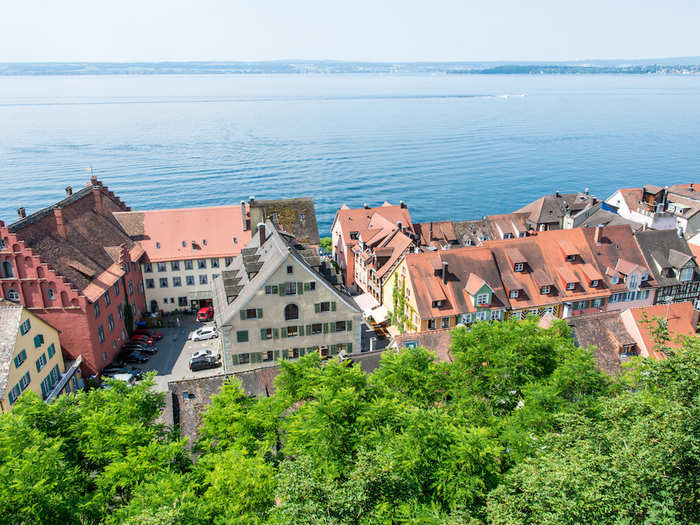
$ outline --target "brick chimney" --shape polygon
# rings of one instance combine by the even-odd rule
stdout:
[[[130,260],[130,256],[128,247],[126,243],[122,243],[119,247],[120,251],[119,258],[119,264],[122,269],[127,273],[129,269]]]
[[[247,217],[246,206],[245,201],[241,200],[240,204],[242,221],[242,228],[244,232],[248,229],[247,222]]]
[[[94,202],[95,210],[98,213],[102,215],[104,214],[103,199],[102,201],[101,183],[98,181],[96,176],[91,176],[90,181],[92,185],[92,190]]]
[[[265,224],[261,222],[257,225],[259,236],[260,241],[260,245],[261,247],[264,243],[266,238]]]
[[[446,261],[442,261],[443,271],[442,269],[443,279],[443,284],[447,285],[448,277],[448,262]]]
[[[67,197],[72,196],[73,192],[72,186],[68,186],[65,188],[66,196]]]
[[[56,227],[57,233],[61,238],[66,239],[67,237],[67,231],[64,220],[62,212],[62,208],[57,207],[53,209],[56,223]]]
[[[601,226],[597,226],[595,229],[594,237],[594,241],[596,245],[600,245]]]
[[[18,217],[21,219],[26,218],[26,211],[25,207],[21,207],[17,209],[17,211]]]

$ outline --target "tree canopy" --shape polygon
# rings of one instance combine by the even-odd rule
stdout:
[[[700,349],[694,337],[668,360],[634,360],[622,378],[611,379],[599,371],[591,350],[576,348],[563,321],[543,330],[532,319],[522,322],[478,323],[469,330],[460,327],[453,332],[452,363],[438,363],[434,354],[420,347],[385,353],[380,367],[369,376],[351,362],[323,361],[315,353],[294,361],[282,361],[274,396],[251,399],[234,379],[224,385],[204,416],[199,439],[190,451],[176,433],[156,423],[163,406],[163,395],[153,391],[150,379],[134,387],[114,382],[111,388],[64,396],[47,406],[31,393],[22,396],[11,413],[0,416],[0,520],[10,523],[116,523],[369,524],[682,523],[699,523],[700,425]]]

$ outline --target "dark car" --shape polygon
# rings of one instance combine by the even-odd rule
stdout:
[[[201,356],[203,357],[196,358],[190,361],[189,366],[191,371],[196,371],[215,368],[221,366],[221,362],[213,357],[207,356]]]
[[[111,364],[104,368],[101,375],[108,377],[117,374],[132,374],[137,380],[141,380],[143,376],[143,371],[138,368],[121,365]]]
[[[123,358],[124,362],[129,363],[144,363],[149,360],[149,356],[141,353],[137,351],[134,351],[125,355]]]
[[[144,328],[138,328],[132,333],[135,335],[140,335],[148,337],[154,340],[159,340],[163,339],[163,333],[156,330],[152,330]]]
[[[130,343],[128,343],[123,346],[122,351],[138,351],[145,354],[152,355],[157,352],[157,348],[154,346],[146,346]]]

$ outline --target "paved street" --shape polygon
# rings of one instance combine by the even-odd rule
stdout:
[[[207,348],[218,349],[218,339],[194,342],[188,340],[189,334],[194,330],[211,323],[201,323],[194,321],[191,316],[183,316],[182,321],[182,326],[178,328],[167,328],[157,329],[163,332],[164,338],[157,343],[158,352],[150,358],[148,362],[140,365],[134,365],[144,371],[157,370],[158,374],[155,379],[157,390],[167,391],[167,381],[186,378],[199,377],[221,373],[222,367],[194,372],[189,371],[189,359],[193,353]]]

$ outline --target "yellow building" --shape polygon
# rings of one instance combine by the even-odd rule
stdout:
[[[0,412],[5,412],[11,409],[18,397],[26,390],[30,389],[43,399],[47,398],[56,387],[64,373],[65,367],[60,347],[58,331],[20,305],[8,301],[0,300]]]

